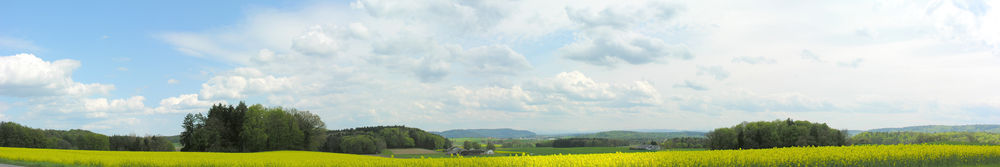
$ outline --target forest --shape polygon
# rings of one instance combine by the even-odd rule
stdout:
[[[37,148],[88,150],[136,151],[175,151],[174,145],[164,137],[156,136],[139,137],[134,135],[124,136],[118,135],[110,136],[94,133],[90,131],[77,129],[67,130],[44,130],[27,127],[13,122],[0,122],[0,147],[14,147]]]
[[[306,111],[299,111],[293,108],[267,107],[257,104],[247,107],[244,102],[240,102],[237,106],[217,104],[212,106],[209,110],[207,116],[200,113],[196,114],[188,114],[185,118],[182,125],[184,129],[180,136],[180,142],[184,146],[180,151],[241,152],[251,152],[281,150],[306,150],[317,151],[323,144],[325,135],[325,125],[318,116]]]
[[[342,153],[365,154],[373,154],[380,153],[387,148],[410,148],[443,149],[451,146],[451,142],[444,137],[415,128],[411,128],[403,126],[376,126],[374,127],[363,127],[339,130],[328,131],[328,135],[325,142],[320,151]]]
[[[772,148],[804,146],[839,146],[848,145],[847,134],[847,130],[837,130],[829,127],[825,124],[813,123],[806,121],[794,121],[790,119],[783,120],[750,122],[745,122],[735,126],[727,128],[719,128],[712,131],[707,134],[709,140],[708,144],[708,148],[715,150],[726,149],[749,149]]]
[[[565,138],[563,139],[558,139],[551,141],[541,142],[535,145],[538,147],[553,147],[557,148],[576,147],[609,147],[626,146],[630,144],[626,141],[617,139],[597,138]]]
[[[702,137],[680,137],[676,138],[672,138],[664,140],[658,144],[666,149],[677,148],[705,148],[709,141],[709,139]]]
[[[659,141],[667,139],[683,137],[704,137],[706,133],[702,132],[646,132],[624,131],[605,131],[591,134],[587,134],[577,135],[573,137],[580,138],[603,138],[623,140],[631,144],[646,144],[652,141]]]

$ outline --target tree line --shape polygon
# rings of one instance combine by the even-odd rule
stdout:
[[[248,107],[243,101],[236,106],[219,104],[211,106],[206,116],[200,113],[186,115],[182,126],[184,130],[180,136],[180,142],[184,146],[180,151],[242,152],[250,152],[280,150],[319,150],[325,140],[325,125],[318,116],[307,111],[300,111],[293,108],[268,107],[258,104]]]
[[[501,140],[501,147],[504,148],[522,148],[533,147],[537,146],[534,144],[537,143],[530,140],[520,139],[504,139],[506,140]]]
[[[671,148],[705,148],[709,142],[709,138],[699,137],[681,137],[677,138],[672,138],[664,140],[658,144],[662,147],[668,149]]]
[[[132,135],[128,136],[119,136],[121,135],[108,136],[85,130],[76,129],[68,130],[44,130],[32,128],[12,122],[0,122],[0,147],[48,148],[53,149],[97,150],[126,151],[174,151],[175,149],[172,143],[164,137],[158,136],[152,136],[140,137]]]
[[[1000,145],[1000,134],[995,133],[977,132],[946,132],[936,133],[914,132],[863,132],[851,137],[850,142],[854,144],[865,145],[873,144],[878,145],[909,144],[937,143],[942,144],[961,144],[984,145]]]
[[[848,145],[847,130],[837,130],[829,127],[825,124],[813,123],[806,121],[794,121],[790,119],[773,121],[745,122],[735,126],[727,128],[719,128],[712,131],[707,134],[709,140],[708,144],[709,148],[714,150],[723,149],[753,149],[804,146],[839,146]]]
[[[376,126],[372,127],[363,127],[329,131],[324,144],[321,148],[322,151],[329,152],[343,153],[364,154],[373,154],[380,153],[387,148],[409,148],[442,149],[451,146],[451,142],[442,136],[424,131],[420,129],[401,126]]]
[[[537,143],[535,147],[553,147],[557,148],[578,147],[610,147],[625,146],[629,145],[629,142],[622,140],[617,139],[599,138],[565,138],[549,141],[545,141]]]

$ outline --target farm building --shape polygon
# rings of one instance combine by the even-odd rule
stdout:
[[[635,146],[628,148],[631,150],[660,150],[661,148],[660,146],[656,145],[638,145],[640,146]]]

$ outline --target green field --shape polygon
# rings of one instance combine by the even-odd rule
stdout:
[[[654,152],[656,151],[640,150],[629,150],[629,147],[580,147],[564,148],[542,147],[534,147],[530,148],[498,148],[498,151],[525,152],[534,155],[542,155],[565,154],[582,154],[605,153],[614,153],[619,152],[623,153],[638,152]],[[660,150],[663,151],[684,151],[701,150],[705,149],[670,149],[668,150]]]

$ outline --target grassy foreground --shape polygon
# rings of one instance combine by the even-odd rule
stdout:
[[[0,148],[0,158],[18,161],[97,166],[801,166],[956,166],[984,164],[1000,164],[1000,146],[940,145],[887,145],[883,146],[812,147],[746,150],[702,151],[674,151],[569,155],[526,156],[482,157],[416,159],[398,159],[361,155],[295,151],[285,151],[250,153],[150,152],[96,151],[13,148]]]

